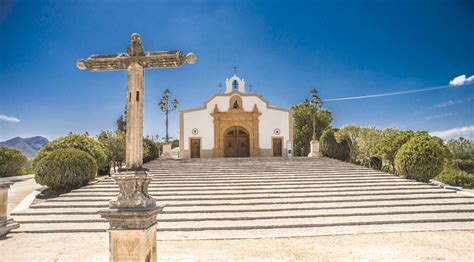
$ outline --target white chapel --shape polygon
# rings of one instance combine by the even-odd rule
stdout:
[[[291,149],[293,133],[293,122],[290,110],[280,108],[272,106],[262,97],[256,94],[246,92],[245,81],[235,75],[226,81],[226,89],[224,94],[215,94],[205,102],[203,107],[180,111],[180,159],[192,158],[237,157],[278,157],[287,156],[287,150]]]

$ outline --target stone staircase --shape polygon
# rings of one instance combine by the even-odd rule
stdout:
[[[474,197],[426,184],[404,179],[388,174],[328,158],[309,159],[303,158],[284,159],[280,158],[263,158],[259,159],[206,159],[182,161],[170,160],[153,161],[146,166],[155,177],[150,186],[150,193],[160,205],[166,205],[162,213],[158,215],[158,240],[185,239],[208,239],[307,236],[377,232],[394,232],[435,230],[474,229]],[[96,212],[108,207],[108,201],[117,194],[118,188],[113,180],[109,179],[87,186],[36,205],[26,210],[12,214],[13,218],[20,223],[20,228],[12,232],[43,233],[66,232],[105,232],[109,226]]]

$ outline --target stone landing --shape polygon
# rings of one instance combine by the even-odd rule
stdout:
[[[376,232],[394,232],[474,229],[474,197],[422,183],[416,182],[348,163],[322,157],[317,159],[301,158],[286,159],[274,158],[250,159],[217,159],[178,161],[156,161],[146,165],[155,176],[149,188],[150,195],[156,199],[158,206],[167,205],[157,217],[158,240],[208,239],[255,238],[367,233]],[[43,233],[66,232],[106,232],[108,223],[98,215],[98,211],[108,208],[108,201],[117,194],[118,188],[113,180],[105,180],[60,196],[11,215],[21,226],[12,232]]]

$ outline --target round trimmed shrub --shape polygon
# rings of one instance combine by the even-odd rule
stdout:
[[[35,176],[35,181],[41,185],[45,185],[57,192],[67,192],[85,185],[91,180],[94,179],[97,172],[97,166],[95,161],[89,153],[73,148],[63,148],[50,152],[37,163],[37,172]]]
[[[18,176],[27,174],[27,167],[28,161],[27,157],[23,155],[20,151],[13,149],[4,147],[0,147],[0,177]]]
[[[103,173],[108,174],[108,165],[107,156],[104,149],[102,144],[94,139],[86,135],[75,134],[71,134],[64,137],[55,140],[49,143],[43,148],[39,151],[35,158],[33,162],[33,168],[36,172],[38,162],[43,158],[47,156],[49,152],[64,148],[75,148],[79,150],[83,151],[91,155],[96,162],[99,173]]]
[[[152,141],[152,140],[145,138],[143,140],[143,148],[144,146],[143,155],[143,161],[144,163],[157,159],[159,156],[159,149],[155,142]]]
[[[446,149],[441,140],[437,139],[426,134],[416,135],[412,138],[399,149],[395,158],[395,167],[398,173],[399,174],[407,178],[422,182],[429,182],[429,180],[440,174],[442,170],[446,153]]]
[[[337,142],[335,136],[335,131],[337,131],[333,129],[329,129],[324,131],[320,138],[320,151],[322,155],[328,157],[333,158],[344,161],[348,161],[350,158],[350,150],[348,145],[346,141]]]

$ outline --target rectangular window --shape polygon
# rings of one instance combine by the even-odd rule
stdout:
[[[139,99],[139,91],[136,91],[136,100],[138,103]]]

